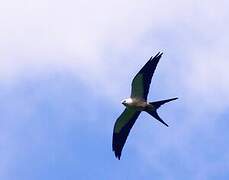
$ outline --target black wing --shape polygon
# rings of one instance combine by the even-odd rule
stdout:
[[[151,81],[153,75],[157,65],[163,53],[161,53],[159,52],[155,57],[151,57],[148,61],[137,74],[134,78],[132,82],[131,94],[131,98],[138,98],[142,99],[147,100],[147,96],[148,94]]]
[[[114,126],[113,135],[112,148],[117,158],[120,159],[122,150],[123,148],[130,131],[139,115],[142,112],[132,109],[128,109],[126,108],[116,121]]]

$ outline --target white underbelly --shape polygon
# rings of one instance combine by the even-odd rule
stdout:
[[[127,105],[127,107],[137,109],[135,110],[140,110],[140,111],[144,110],[147,106],[147,102],[140,100],[134,100],[134,101]]]

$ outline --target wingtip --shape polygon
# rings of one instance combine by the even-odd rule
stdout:
[[[150,60],[153,60],[155,58],[161,58],[161,57],[163,54],[164,53],[159,51],[155,56],[151,56]]]
[[[163,52],[158,52],[158,57],[161,57],[163,54]]]
[[[162,55],[164,53],[160,51],[158,52]]]
[[[113,147],[112,149],[114,153],[116,158],[119,160],[120,160],[121,154],[121,152],[119,152]]]
[[[163,52],[159,51],[157,54],[157,56],[159,56],[163,55]]]
[[[120,160],[121,154],[119,154],[114,151],[115,153],[115,157],[119,160]]]

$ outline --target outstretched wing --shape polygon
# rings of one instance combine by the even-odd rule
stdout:
[[[139,115],[141,111],[137,111],[133,109],[128,109],[126,108],[116,121],[114,126],[113,135],[112,148],[117,158],[120,159],[122,150],[123,148],[130,131]]]
[[[142,99],[147,100],[147,96],[148,94],[151,81],[153,75],[157,65],[163,53],[161,53],[159,52],[155,57],[151,57],[148,61],[137,74],[134,78],[132,82],[131,89],[131,98],[138,98]]]

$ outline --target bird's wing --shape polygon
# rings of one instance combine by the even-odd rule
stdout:
[[[137,111],[133,109],[128,109],[126,108],[116,121],[114,127],[113,133],[113,137],[112,148],[117,158],[120,159],[121,153],[125,143],[130,131],[139,115],[141,111]]]
[[[138,98],[142,99],[147,100],[147,96],[148,94],[151,81],[153,75],[157,65],[163,53],[161,53],[159,52],[155,57],[151,57],[148,61],[137,74],[134,78],[131,85],[131,98]]]

